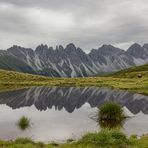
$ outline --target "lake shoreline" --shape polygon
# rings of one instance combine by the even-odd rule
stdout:
[[[126,77],[116,77],[112,76],[102,77],[91,77],[71,78],[54,78],[36,75],[29,74],[11,71],[0,70],[0,91],[3,91],[13,89],[23,88],[35,86],[47,86],[52,87],[50,86],[67,87],[87,87],[91,86],[98,87],[105,87],[122,90],[126,90],[134,92],[141,94],[148,95],[148,79],[147,75],[141,78],[133,77],[134,78]]]
[[[105,78],[101,79],[101,77],[97,77],[96,80],[97,81],[100,81],[100,83],[94,82],[96,81],[91,82],[90,81],[89,79],[93,79],[94,78],[66,78],[62,79],[62,77],[60,80],[54,78],[51,82],[50,80],[45,82],[26,82],[20,83],[22,82],[16,83],[10,83],[4,82],[6,83],[0,83],[0,92],[8,91],[13,90],[28,88],[35,87],[45,87],[43,86],[50,87],[82,87],[82,88],[86,87],[90,87],[107,88],[120,90],[127,91],[144,95],[148,95],[148,89],[147,91],[148,85],[148,84],[146,84],[143,86],[142,87],[141,85],[144,80],[140,81],[136,83],[135,82],[137,81],[133,80],[132,81],[128,87],[128,79],[122,79],[114,78],[112,82],[111,78],[107,80],[109,81],[105,82]],[[116,81],[120,83],[115,84]],[[73,82],[74,80],[75,82],[75,83]],[[140,86],[138,86],[139,84]]]
[[[63,143],[60,143],[52,141],[47,143],[36,141],[36,142],[33,140],[29,138],[18,138],[15,140],[0,140],[0,146],[5,147],[21,147],[40,148],[56,148],[54,147],[61,148],[81,148],[85,147],[89,148],[96,147],[108,147],[108,146],[112,148],[117,147],[134,147],[138,148],[145,147],[148,145],[148,134],[144,135],[140,136],[142,137],[138,137],[135,135],[131,135],[129,138],[119,130],[117,129],[107,130],[109,129],[104,129],[99,132],[92,133],[88,133],[82,136],[81,138],[77,140],[71,139],[67,139],[67,141]]]

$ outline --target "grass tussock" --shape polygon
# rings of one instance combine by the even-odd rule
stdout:
[[[90,145],[90,144],[94,146],[95,147],[99,146],[102,147],[106,147],[110,145],[119,146],[124,146],[128,145],[128,140],[124,134],[118,130],[114,129],[114,130],[103,129],[105,130],[100,131],[102,132],[96,133],[89,133],[83,136],[81,140],[77,143],[80,143],[78,144],[85,143],[85,145]]]
[[[123,124],[125,120],[126,116],[125,117],[124,112],[122,108],[119,104],[112,102],[108,102],[106,103],[99,108],[101,109],[98,109],[98,113],[97,117],[98,116],[96,121],[98,122],[101,128],[111,128],[109,129],[115,128],[119,128],[123,127]]]
[[[17,125],[21,130],[25,130],[29,128],[30,126],[30,119],[26,118],[28,117],[22,116],[24,117],[21,117],[17,123]]]
[[[99,116],[100,120],[117,120],[115,121],[122,120],[124,118],[125,118],[124,112],[122,108],[119,104],[111,102],[108,102],[106,103],[100,107]]]

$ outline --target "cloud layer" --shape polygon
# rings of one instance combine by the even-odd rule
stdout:
[[[68,0],[4,0],[0,0],[0,48],[5,49],[15,44],[27,47],[35,48],[37,45],[42,43],[51,46],[59,45],[60,44],[65,45],[68,43],[72,42],[84,49],[87,53],[92,48],[97,48],[103,44],[112,44],[118,47],[126,49],[129,45],[135,42],[142,44],[148,42],[148,4],[148,0],[123,0],[125,1],[117,0],[75,0],[76,1]]]

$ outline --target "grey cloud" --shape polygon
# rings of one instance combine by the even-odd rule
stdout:
[[[148,10],[148,0],[126,0],[122,1],[116,0],[94,0],[96,1],[88,0],[77,0],[73,1],[67,0],[28,0],[0,0],[0,7],[3,6],[5,7],[1,10],[0,8],[0,48],[7,48],[13,44],[17,44],[25,46],[29,46],[33,48],[41,43],[45,43],[53,46],[61,44],[66,45],[67,43],[74,42],[78,46],[82,47],[86,52],[93,48],[97,48],[103,44],[111,44],[116,45],[122,48],[127,48],[131,43],[136,42],[142,44],[148,42],[147,37],[148,39],[148,18],[147,14]],[[63,20],[57,20],[61,18],[59,17],[63,17]],[[53,23],[57,23],[54,25]]]

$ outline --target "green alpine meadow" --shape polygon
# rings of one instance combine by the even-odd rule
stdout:
[[[107,87],[125,90],[136,92],[142,94],[148,94],[148,65],[142,65],[144,66],[140,66],[134,67],[112,74],[99,77],[100,76],[96,77],[76,78],[50,78],[42,76],[27,74],[12,71],[0,70],[0,85],[1,91],[7,89],[16,89],[21,87],[42,86],[61,86],[59,87],[66,86],[78,86],[82,87],[89,86],[103,87]]]

